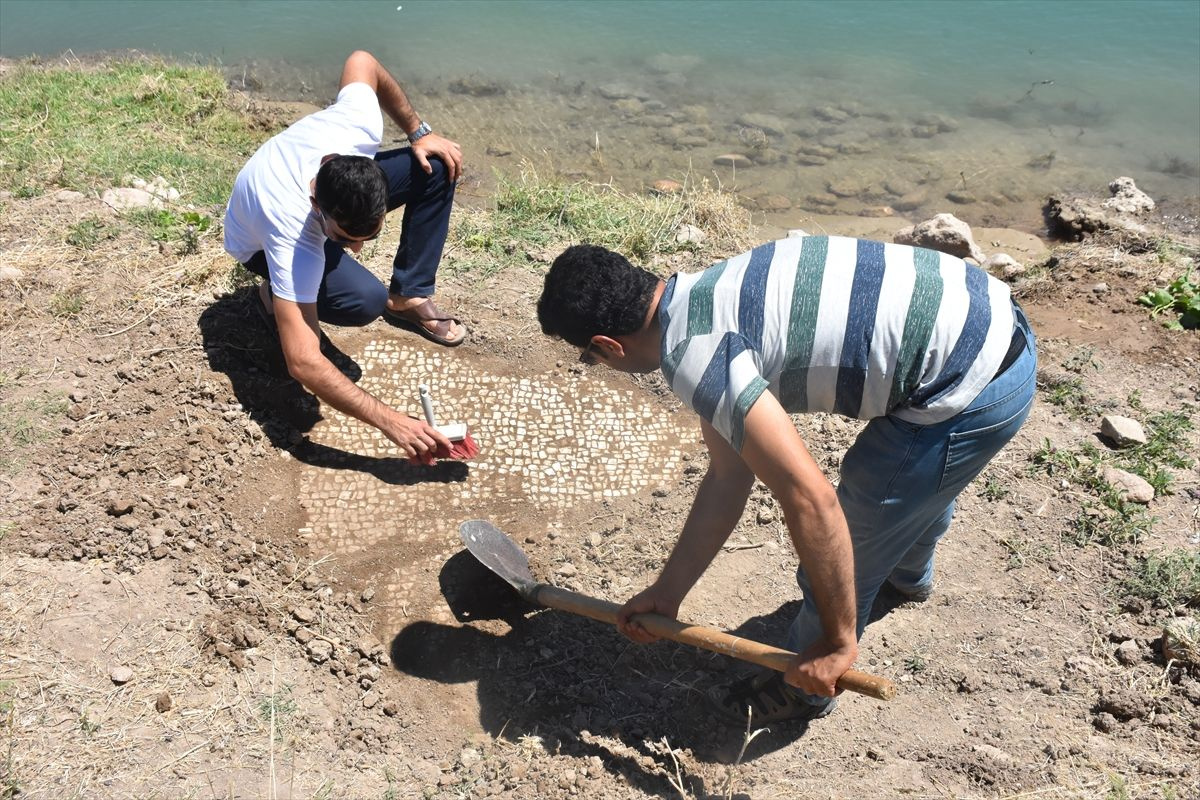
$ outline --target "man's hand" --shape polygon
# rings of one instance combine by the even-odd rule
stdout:
[[[657,641],[660,637],[653,635],[630,617],[642,613],[656,613],[673,619],[677,617],[682,597],[677,597],[655,583],[626,602],[618,612],[617,627],[622,634],[636,642],[645,644]]]
[[[412,149],[425,173],[431,175],[432,167],[429,163],[429,158],[435,156],[440,158],[446,166],[448,178],[451,183],[456,183],[462,175],[462,158],[461,149],[458,144],[435,133],[428,133],[411,145]]]
[[[823,639],[810,647],[793,661],[784,676],[786,682],[809,694],[831,697],[841,694],[835,683],[851,666],[857,658],[858,650],[857,643],[852,642],[841,646],[835,646]]]
[[[432,426],[421,420],[409,417],[389,409],[387,420],[379,426],[381,431],[409,457],[421,457],[427,453],[431,453],[440,447],[447,451],[451,446],[449,440]]]

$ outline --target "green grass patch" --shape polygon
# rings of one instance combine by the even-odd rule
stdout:
[[[50,436],[58,417],[65,413],[69,406],[67,399],[60,395],[44,393],[38,396],[19,401],[0,403],[0,442],[4,443],[0,454],[0,474],[11,474],[19,469],[23,461],[23,452]]]
[[[70,319],[79,315],[85,307],[85,298],[79,290],[69,290],[53,294],[50,303],[50,313],[54,316],[61,319]]]
[[[1095,404],[1089,397],[1083,387],[1082,378],[1074,377],[1042,376],[1042,387],[1046,401],[1063,409],[1071,419],[1077,419],[1092,415],[1095,411]]]
[[[693,225],[708,234],[705,245],[741,246],[750,231],[749,217],[730,196],[702,184],[694,185],[677,194],[663,196],[625,193],[611,186],[541,178],[531,170],[525,170],[516,179],[500,175],[492,209],[487,211],[462,210],[452,224],[450,241],[456,257],[452,269],[490,274],[512,265],[528,265],[542,255],[552,257],[569,244],[586,243],[607,247],[645,265],[656,257],[684,251],[697,252],[701,245],[676,240],[680,224]]]
[[[1129,593],[1152,602],[1157,606],[1171,608],[1181,605],[1200,606],[1200,551],[1181,549],[1165,553],[1153,555],[1140,559],[1125,583],[1125,588]]]
[[[1200,328],[1200,278],[1192,280],[1193,267],[1189,266],[1183,274],[1165,287],[1152,289],[1138,298],[1139,303],[1150,308],[1152,318],[1165,314],[1166,318],[1163,323],[1166,328],[1178,330]]]
[[[114,238],[118,234],[118,229],[105,223],[96,217],[89,217],[78,222],[68,228],[66,239],[67,243],[82,250],[89,250],[97,246],[100,242]]]
[[[227,198],[235,175],[261,139],[226,102],[228,93],[223,76],[214,68],[180,66],[152,60],[116,61],[92,68],[17,66],[0,79],[0,187],[28,197],[58,187],[93,192],[124,183],[128,175],[150,180],[159,174],[182,193],[183,201],[202,205],[223,203]]]

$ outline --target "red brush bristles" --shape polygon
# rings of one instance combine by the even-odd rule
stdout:
[[[452,441],[449,448],[440,445],[432,451],[428,451],[408,459],[409,463],[428,466],[434,465],[439,460],[468,460],[474,458],[479,452],[479,447],[468,433],[462,440]]]

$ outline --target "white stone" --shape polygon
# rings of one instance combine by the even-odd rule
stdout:
[[[133,677],[133,670],[126,666],[117,666],[110,673],[110,678],[115,685],[122,685],[129,682]]]
[[[1100,432],[1105,437],[1110,440],[1118,447],[1124,447],[1148,443],[1148,438],[1141,424],[1135,420],[1120,415],[1105,415],[1101,421]]]
[[[104,191],[101,197],[102,202],[117,211],[141,208],[163,209],[163,201],[149,192],[134,188],[111,188]]]
[[[984,254],[975,242],[969,226],[951,214],[943,213],[916,225],[902,229],[894,234],[893,241],[900,244],[922,247],[937,250],[961,258],[970,258],[978,262],[984,261]]]
[[[809,235],[805,230],[796,228],[788,230],[787,235],[788,238],[801,238],[805,237]]]
[[[1103,207],[1110,208],[1120,213],[1137,214],[1143,214],[1154,210],[1155,202],[1147,195],[1137,188],[1132,178],[1126,177],[1118,177],[1109,184],[1109,189],[1114,196],[1103,203]]]
[[[24,276],[24,272],[16,267],[8,266],[0,266],[0,281],[16,281],[20,279]]]
[[[1005,281],[1015,280],[1026,272],[1026,268],[1009,255],[1001,252],[988,257],[982,262],[981,266],[990,273],[997,274]]]
[[[1117,490],[1127,501],[1146,504],[1154,500],[1154,489],[1148,482],[1141,477],[1128,472],[1107,466],[1103,471],[1102,479]]]
[[[679,243],[684,243],[701,244],[706,240],[707,236],[704,231],[694,226],[685,223],[680,225],[677,231],[676,240]]]

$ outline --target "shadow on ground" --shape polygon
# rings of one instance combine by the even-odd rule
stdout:
[[[300,462],[327,469],[347,469],[367,473],[388,484],[403,485],[431,482],[460,482],[466,479],[470,467],[461,462],[440,462],[431,466],[410,464],[405,458],[367,456],[348,452],[311,441],[305,436],[321,418],[319,401],[288,373],[273,324],[262,318],[256,307],[256,289],[250,288],[219,298],[202,313],[198,322],[210,368],[229,377],[236,400],[259,426],[274,447],[287,451]],[[322,333],[321,350],[349,380],[357,382],[363,374],[359,365]],[[214,402],[223,403],[227,398],[213,397]]]
[[[439,576],[440,588],[461,627],[421,621],[406,626],[391,642],[391,661],[399,672],[445,683],[477,682],[481,726],[489,733],[515,742],[525,735],[540,735],[549,749],[583,757],[598,755],[609,769],[645,791],[666,796],[677,793],[658,764],[671,770],[670,757],[649,744],[667,740],[671,748],[689,750],[699,762],[735,764],[746,730],[728,726],[706,708],[705,693],[711,686],[728,683],[757,668],[720,655],[667,641],[641,647],[626,640],[611,626],[559,611],[539,609],[526,602],[464,550],[447,560]],[[749,619],[732,633],[765,642],[782,642],[800,603],[792,600],[770,614]],[[772,724],[749,745],[741,761],[750,761],[798,741],[808,731],[807,723]],[[691,775],[689,790],[698,797],[708,796],[701,780]],[[877,619],[897,605],[887,600],[877,606]],[[504,629],[495,620],[506,622],[509,630],[501,635],[487,631]]]

